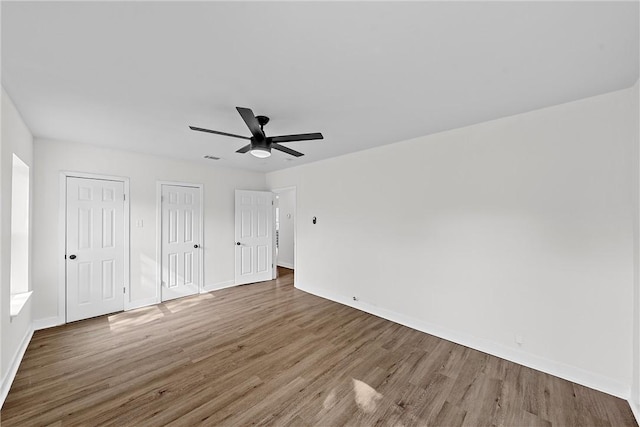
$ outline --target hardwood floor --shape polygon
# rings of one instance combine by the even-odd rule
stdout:
[[[435,337],[299,291],[292,286],[293,272],[282,268],[279,280],[227,289],[36,332],[0,414],[3,427],[53,425],[173,426],[210,425],[333,425],[552,426],[637,426],[626,401]]]

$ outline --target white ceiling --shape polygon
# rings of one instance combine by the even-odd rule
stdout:
[[[254,3],[186,2],[2,2],[2,83],[35,136],[74,141],[258,171],[270,171],[544,107],[631,86],[639,78],[639,2],[597,2],[354,2]],[[306,154],[298,160],[277,151],[266,161],[233,152],[247,141],[190,131],[188,124],[243,135],[250,135],[234,106],[242,106],[272,118],[265,130],[268,135],[323,132],[325,140],[284,144]],[[203,160],[204,154],[222,157],[220,161]]]

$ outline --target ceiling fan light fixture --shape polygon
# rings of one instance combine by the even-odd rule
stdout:
[[[258,158],[265,158],[269,157],[271,154],[271,150],[265,147],[255,147],[250,150],[250,153],[254,156]]]

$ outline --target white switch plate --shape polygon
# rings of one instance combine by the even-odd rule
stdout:
[[[141,228],[143,227],[143,220],[139,219],[141,220],[137,220],[136,223],[136,227]]]

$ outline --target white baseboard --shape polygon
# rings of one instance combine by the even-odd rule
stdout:
[[[508,347],[488,340],[475,337],[407,316],[361,301],[353,301],[352,298],[322,289],[310,286],[295,284],[295,287],[301,290],[332,301],[340,303],[431,335],[486,353],[544,372],[623,399],[628,399],[631,391],[630,386],[613,379],[560,362],[551,360],[517,349]]]
[[[0,409],[4,403],[12,384],[24,355],[33,335],[34,331],[33,327],[30,326],[21,343],[14,355],[8,370],[4,377],[0,386]]]
[[[36,331],[53,327],[65,324],[64,319],[61,319],[56,316],[48,318],[33,320],[33,327],[34,331]]]
[[[284,261],[278,261],[277,263],[277,267],[278,266],[290,269],[294,269],[294,267],[293,263],[291,263]]]
[[[236,285],[234,280],[229,280],[231,281],[217,282],[219,283],[209,284],[204,286],[204,291],[201,293],[205,293],[213,291],[227,288],[232,287]]]
[[[629,399],[628,402],[631,409],[635,418],[637,423],[640,424],[640,406],[632,401],[633,400]]]

